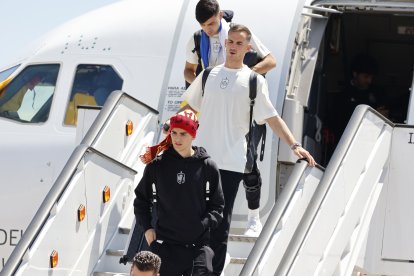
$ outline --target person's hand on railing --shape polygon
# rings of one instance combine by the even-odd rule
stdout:
[[[314,159],[310,153],[302,147],[299,143],[295,143],[295,144],[291,146],[292,151],[293,149],[294,154],[300,158],[304,158],[308,161],[309,165],[309,166],[313,167],[317,164],[316,163]]]

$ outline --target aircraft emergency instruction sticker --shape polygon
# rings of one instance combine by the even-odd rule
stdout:
[[[178,111],[182,102],[182,101],[181,97],[185,91],[185,86],[181,87],[177,86],[168,86],[166,99],[164,108],[164,112],[165,112],[169,113],[169,117],[170,116],[174,114]]]

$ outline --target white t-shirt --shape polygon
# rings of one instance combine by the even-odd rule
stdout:
[[[225,56],[224,39],[227,39],[229,26],[227,22],[222,18],[222,27],[223,31],[209,38],[210,43],[210,47],[209,66],[215,66],[221,64],[225,62]],[[258,38],[252,33],[251,41],[252,49],[256,51],[259,57],[263,58],[267,56],[270,52]],[[194,36],[191,36],[187,44],[186,51],[186,62],[193,64],[198,64],[198,56],[195,50],[193,54],[193,51],[195,47],[194,40]],[[220,35],[225,36],[220,39]]]
[[[247,142],[245,137],[249,130],[250,103],[249,92],[249,79],[251,70],[245,65],[239,69],[232,69],[226,68],[223,64],[213,68],[206,82],[204,96],[202,96],[202,73],[196,78],[192,84],[182,96],[188,102],[191,107],[200,112],[200,124],[195,142],[196,145],[205,147],[207,151],[212,158],[218,165],[219,169],[240,172],[244,172],[246,161]],[[260,75],[258,75],[257,82],[257,94],[253,111],[253,120],[259,123],[265,123],[265,119],[278,115],[269,98],[266,80]]]

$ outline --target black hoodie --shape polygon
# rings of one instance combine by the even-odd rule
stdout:
[[[195,154],[185,159],[175,151],[172,146],[161,155],[156,158],[146,166],[142,178],[135,191],[134,211],[137,221],[145,231],[151,228],[151,210],[153,198],[153,192],[152,183],[156,185],[156,199],[157,221],[155,227],[158,240],[179,244],[205,243],[209,236],[209,230],[215,228],[221,222],[224,200],[219,172],[215,163],[209,156],[203,147],[193,147]],[[209,182],[210,196],[207,202],[206,195],[206,182]]]

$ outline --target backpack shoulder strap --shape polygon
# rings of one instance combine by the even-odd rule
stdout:
[[[249,132],[247,144],[249,146],[252,139],[252,125],[253,111],[253,107],[255,103],[255,99],[257,94],[257,74],[253,71],[251,71],[249,79],[249,88],[250,108],[249,127]]]
[[[202,30],[198,30],[193,34],[194,44],[194,50],[193,48],[192,52],[197,54],[198,58],[198,64],[201,65],[201,56],[200,43],[202,34]]]
[[[213,68],[214,67],[210,67],[206,68],[203,72],[202,79],[202,96],[204,96],[204,91],[206,82],[208,77],[210,73]]]
[[[251,102],[250,105],[250,119],[249,138],[249,142],[251,138],[252,126],[253,108],[257,94],[257,74],[253,70],[250,75],[249,82],[249,97]],[[262,161],[264,156],[265,145],[266,137],[266,126],[264,125],[261,126],[256,124],[256,128],[260,126],[261,130],[261,134],[260,138],[262,142],[261,144],[260,157],[260,161]]]
[[[197,30],[199,31],[194,32],[193,36],[194,42],[195,47],[194,48],[192,51],[193,53],[196,52],[200,58],[200,46],[201,34],[202,30]]]
[[[254,105],[254,101],[257,95],[257,73],[253,71],[252,71],[249,78],[249,99],[253,101],[253,105]]]

